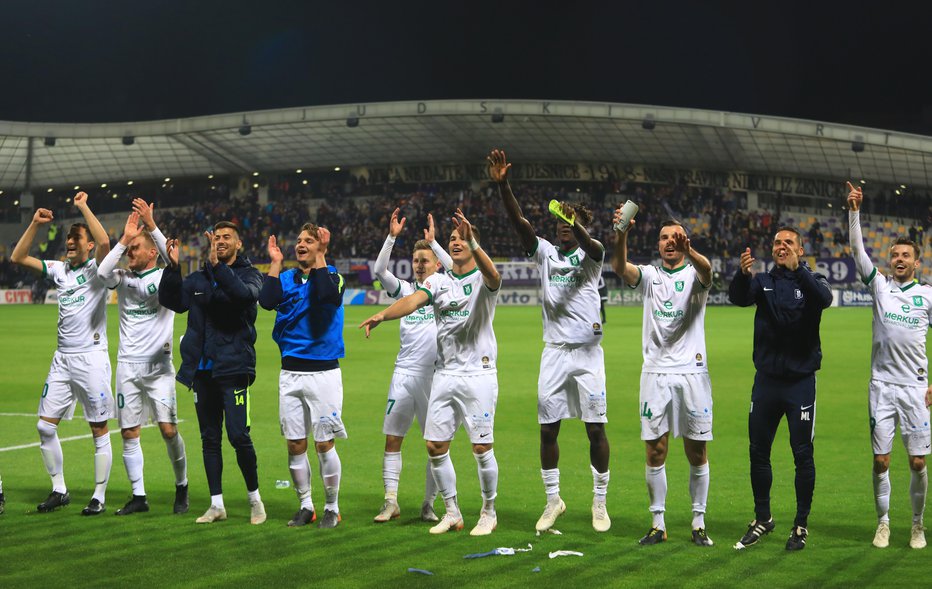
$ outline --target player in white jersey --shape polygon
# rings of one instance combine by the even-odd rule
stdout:
[[[386,438],[383,462],[384,503],[380,512],[373,520],[378,523],[386,522],[401,516],[397,496],[402,464],[401,446],[415,416],[423,433],[437,350],[437,329],[432,308],[425,306],[402,319],[399,330],[401,343],[390,385],[383,429]],[[403,229],[406,218],[397,219],[401,209],[396,208],[391,215],[389,233],[374,265],[374,273],[390,297],[397,299],[410,295],[442,266],[449,271],[453,261],[435,240],[435,229],[432,215],[428,214],[428,229],[424,229],[424,240],[415,242],[412,260],[415,281],[401,281],[388,270],[388,264],[396,239]],[[421,511],[421,520],[438,522],[433,506],[437,493],[428,460],[426,472],[425,493]]]
[[[433,535],[463,529],[464,523],[457,501],[456,474],[449,456],[449,447],[457,429],[462,425],[467,429],[477,463],[483,504],[478,523],[471,531],[471,535],[488,535],[497,527],[495,500],[497,492],[498,468],[493,449],[493,430],[498,391],[496,366],[497,344],[492,325],[501,277],[494,264],[478,243],[478,231],[469,222],[458,208],[453,220],[456,227],[451,233],[448,250],[454,263],[450,274],[431,276],[414,292],[363,322],[367,336],[381,321],[402,318],[427,305],[432,306],[437,326],[437,367],[432,382],[424,434],[430,459],[430,468],[447,510],[439,523],[429,530]]]
[[[175,374],[172,358],[174,312],[160,305],[158,301],[158,287],[164,270],[156,265],[159,256],[168,261],[166,240],[155,224],[151,205],[138,198],[133,201],[133,211],[128,217],[122,237],[100,265],[98,275],[110,289],[117,289],[120,317],[120,340],[116,373],[117,411],[123,442],[123,460],[132,489],[132,498],[115,514],[122,515],[149,511],[143,477],[144,459],[140,442],[141,426],[151,418],[157,423],[167,447],[169,458],[174,471],[176,490],[173,510],[177,515],[188,511],[186,458],[184,441],[177,429],[177,406],[175,390]],[[127,254],[128,270],[115,268],[123,254]]]
[[[871,261],[863,246],[859,214],[863,198],[862,189],[854,187],[848,182],[849,236],[851,249],[860,278],[869,288],[873,298],[871,378],[869,385],[869,417],[874,458],[873,469],[873,484],[878,521],[873,545],[883,549],[890,544],[889,508],[891,489],[889,474],[890,455],[897,424],[908,455],[911,473],[910,494],[913,514],[910,547],[918,549],[926,547],[923,518],[928,482],[926,459],[932,445],[929,405],[932,401],[932,388],[928,381],[928,362],[925,345],[928,330],[932,321],[932,287],[918,282],[915,275],[920,265],[920,249],[913,241],[903,238],[895,240],[889,251],[889,276],[880,273]]]
[[[591,220],[591,213],[582,206],[562,203],[563,215],[572,218],[572,224],[558,218],[556,225],[557,246],[537,235],[523,214],[508,182],[507,175],[510,166],[503,151],[494,149],[488,156],[490,177],[498,186],[506,212],[529,258],[537,264],[540,271],[544,346],[541,358],[538,385],[538,420],[540,427],[540,449],[541,473],[548,502],[535,527],[539,531],[549,530],[567,507],[560,495],[559,447],[558,437],[563,419],[577,418],[583,421],[590,444],[590,468],[593,479],[592,525],[596,531],[603,532],[610,530],[611,521],[606,508],[610,450],[605,431],[607,409],[604,358],[601,346],[600,299],[598,288],[604,257],[604,246],[590,237],[585,227]]]
[[[706,533],[704,520],[709,486],[709,471],[706,442],[712,439],[712,399],[704,332],[704,313],[713,272],[709,260],[693,248],[683,226],[678,221],[670,220],[661,224],[658,244],[661,266],[635,265],[627,261],[627,231],[617,231],[615,256],[612,261],[614,269],[629,287],[640,291],[643,296],[643,360],[639,398],[642,440],[646,443],[646,478],[653,521],[651,528],[639,542],[642,546],[656,544],[667,540],[664,518],[667,485],[665,468],[670,432],[676,437],[683,437],[685,453],[690,466],[689,488],[692,501],[692,542],[700,546],[711,546],[713,542]],[[614,223],[619,223],[621,208],[615,212]]]
[[[97,264],[110,252],[109,239],[105,230],[89,208],[86,193],[80,191],[74,198],[74,203],[86,222],[73,225],[66,236],[66,261],[40,260],[28,254],[39,227],[53,221],[52,212],[47,209],[37,209],[31,222],[10,255],[13,262],[42,275],[53,282],[58,292],[58,344],[39,402],[37,427],[42,458],[52,482],[52,490],[46,500],[36,508],[41,512],[50,512],[71,502],[63,474],[63,455],[57,429],[61,419],[72,419],[76,402],[80,400],[95,443],[94,470],[96,486],[91,500],[82,511],[82,515],[96,515],[105,512],[105,494],[112,461],[112,455],[107,420],[113,417],[113,399],[111,389],[111,370],[107,346],[106,310],[108,290],[97,274]]]

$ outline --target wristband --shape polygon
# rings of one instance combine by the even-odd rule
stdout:
[[[474,251],[481,248],[480,244],[475,240],[476,239],[471,237],[468,243],[469,247],[471,251]]]

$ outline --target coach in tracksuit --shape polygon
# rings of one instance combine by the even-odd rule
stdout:
[[[775,528],[770,509],[770,489],[772,484],[771,447],[781,418],[786,415],[796,470],[797,513],[786,550],[799,550],[805,547],[808,534],[807,525],[815,482],[815,470],[813,454],[813,433],[816,405],[816,372],[820,367],[822,358],[819,331],[822,311],[832,303],[832,292],[825,277],[812,271],[800,258],[804,254],[800,234],[795,228],[781,227],[774,236],[772,253],[774,266],[770,271],[751,276],[751,266],[755,261],[748,248],[740,257],[740,269],[729,287],[729,299],[733,304],[744,307],[756,304],[753,358],[756,370],[752,394],[749,421],[751,480],[755,503],[755,519],[735,548],[741,549],[753,544]]]
[[[182,279],[178,263],[178,241],[168,241],[169,264],[159,286],[159,303],[178,313],[188,312],[187,328],[180,344],[182,363],[175,379],[193,390],[202,443],[203,457],[212,505],[196,522],[210,523],[227,519],[222,492],[223,458],[221,448],[224,421],[228,439],[235,450],[238,464],[244,479],[251,508],[251,524],[262,524],[267,518],[259,493],[256,453],[250,436],[250,386],[255,379],[256,356],[255,352],[257,305],[262,276],[246,257],[237,254],[242,246],[236,224],[224,221],[215,225],[213,231],[206,233],[210,243],[209,257],[203,268]]]

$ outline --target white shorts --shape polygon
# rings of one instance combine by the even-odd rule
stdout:
[[[871,379],[869,386],[869,404],[870,422],[873,453],[879,455],[891,453],[896,427],[898,423],[906,452],[912,456],[924,456],[929,454],[932,441],[930,434],[930,410],[925,404],[926,387],[889,383]]]
[[[142,363],[118,361],[116,373],[117,394],[116,399],[117,415],[121,429],[129,429],[146,424],[151,416],[157,423],[177,423],[177,406],[175,386],[175,372],[171,360],[149,363]]]
[[[494,418],[498,392],[497,373],[483,373],[471,375],[454,375],[437,372],[433,377],[424,434],[424,439],[430,441],[451,441],[460,425],[465,424],[472,444],[491,444],[493,440]]]
[[[547,424],[570,418],[578,418],[587,423],[606,423],[606,385],[603,350],[599,344],[584,346],[558,346],[546,344],[542,352],[538,385],[538,420],[540,424]]]
[[[684,437],[692,440],[703,441],[712,440],[712,399],[710,379],[708,373],[676,374],[665,374],[642,372],[640,381],[639,410],[641,418],[641,440],[655,440],[672,430],[674,437]]]
[[[417,376],[394,371],[388,395],[386,411],[383,423],[383,434],[400,437],[404,437],[407,433],[416,417],[422,432],[424,431],[433,375]]]
[[[342,419],[343,390],[341,368],[317,372],[296,372],[281,370],[279,384],[280,395],[279,414],[282,435],[288,440],[302,440],[309,437],[309,430],[313,429],[313,438],[315,442],[323,442],[338,438],[348,438]]]
[[[114,417],[114,402],[111,387],[111,368],[108,352],[104,350],[72,354],[66,354],[56,351],[53,356],[48,376],[43,388],[38,409],[38,416],[62,419],[72,419],[77,401],[81,402],[86,420],[92,423],[101,422]]]

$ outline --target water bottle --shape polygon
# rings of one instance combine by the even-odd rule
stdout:
[[[628,199],[621,209],[621,217],[618,223],[614,225],[615,230],[624,233],[630,228],[630,222],[638,212],[639,208],[637,204]]]
[[[288,489],[290,486],[290,481],[286,480],[276,480],[275,483],[275,488],[280,489]]]

